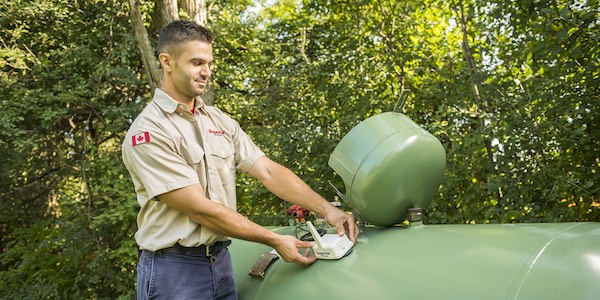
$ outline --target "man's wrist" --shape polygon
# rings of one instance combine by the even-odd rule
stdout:
[[[328,202],[327,201],[327,205],[325,206],[323,214],[322,214],[328,222],[337,214],[339,213],[339,209]]]
[[[268,232],[268,234],[264,236],[264,240],[260,242],[262,242],[264,244],[271,246],[271,247],[276,249],[280,246],[281,242],[281,235],[273,232],[269,230],[267,230]]]

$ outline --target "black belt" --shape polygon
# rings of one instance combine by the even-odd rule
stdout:
[[[218,254],[228,246],[232,243],[229,240],[217,242],[211,245],[201,245],[197,247],[185,247],[178,244],[171,247],[159,250],[157,252],[171,253],[189,255],[213,256]]]

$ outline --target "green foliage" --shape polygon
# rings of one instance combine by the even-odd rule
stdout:
[[[254,1],[212,1],[208,24],[217,36],[211,101],[233,116],[271,158],[289,167],[327,199],[337,200],[329,181],[341,188],[341,181],[327,165],[328,156],[345,133],[367,117],[392,109],[404,88],[412,91],[403,112],[438,137],[447,151],[447,173],[432,206],[427,208],[427,223],[476,223],[600,221],[600,181],[599,78],[600,34],[597,1],[578,2],[554,1],[529,2],[481,1],[330,1],[320,0],[260,2],[264,5],[254,13],[248,10]],[[0,89],[2,114],[0,118],[0,299],[108,299],[132,297],[137,249],[133,238],[137,205],[130,178],[120,160],[120,143],[130,123],[151,96],[131,30],[128,1],[112,0],[67,1],[63,0],[23,1],[0,3]],[[242,173],[238,178],[238,210],[262,225],[286,224],[285,203]],[[142,9],[151,25],[154,2],[142,1]],[[155,39],[157,28],[148,28]]]
[[[481,117],[486,125],[477,128],[476,135],[464,140],[466,148],[449,151],[449,155],[458,155],[476,163],[469,169],[463,168],[465,162],[456,157],[457,166],[450,163],[451,174],[441,191],[444,196],[456,195],[451,202],[437,200],[435,215],[443,221],[488,222],[540,222],[598,220],[600,215],[598,208],[598,133],[597,129],[598,77],[598,5],[575,5],[567,3],[539,3],[525,7],[498,2],[474,3],[471,18],[471,33],[476,39],[475,49],[482,57],[488,57],[489,62],[481,60],[481,90],[485,105]],[[495,141],[492,161],[474,160],[476,144],[482,145],[482,137]],[[475,189],[485,193],[463,192]],[[585,49],[582,53],[571,49]],[[475,196],[480,199],[468,199]]]
[[[597,48],[597,7],[549,3],[535,5],[525,11],[517,4],[487,2],[449,3],[441,1],[412,2],[378,1],[340,2],[306,1],[299,7],[294,2],[281,1],[262,11],[257,17],[215,22],[214,28],[220,38],[216,56],[220,58],[215,78],[216,103],[235,116],[269,155],[291,168],[322,194],[333,200],[336,196],[327,181],[343,186],[327,166],[328,155],[347,131],[369,116],[392,109],[403,87],[414,91],[405,108],[407,115],[428,129],[442,141],[448,151],[448,169],[445,181],[428,213],[431,223],[539,222],[598,219],[597,156],[598,143],[590,129],[595,127],[594,104],[598,97]],[[263,203],[263,197],[272,197],[251,181],[241,186],[240,209],[256,220],[268,220],[266,215],[254,216],[256,211],[273,211],[271,206],[280,204],[276,198]],[[462,46],[464,36],[468,42],[476,68],[471,72]],[[466,31],[460,30],[460,5],[465,5]],[[556,48],[554,56],[564,57],[564,61],[547,58],[549,44]],[[556,132],[568,132],[570,127],[575,136],[557,136]],[[537,20],[532,31],[530,19]],[[474,94],[473,84],[477,86],[479,95]],[[569,52],[574,47],[585,51]],[[567,55],[578,55],[575,61]]]
[[[1,5],[2,42],[0,66],[2,70],[0,93],[7,96],[2,101],[3,116],[0,120],[0,145],[3,156],[0,178],[2,185],[0,196],[2,209],[0,269],[0,298],[41,299],[82,299],[97,298],[114,299],[116,295],[133,295],[132,276],[138,250],[131,238],[135,230],[135,197],[127,174],[120,160],[120,142],[129,123],[143,105],[131,100],[145,88],[140,82],[141,67],[128,24],[127,4],[110,1],[12,1]]]

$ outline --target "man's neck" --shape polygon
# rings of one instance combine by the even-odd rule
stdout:
[[[196,97],[190,98],[177,92],[173,87],[169,87],[169,85],[167,85],[163,83],[163,85],[159,88],[176,101],[180,103],[187,105],[188,109],[189,110],[190,110],[194,109],[196,101]]]

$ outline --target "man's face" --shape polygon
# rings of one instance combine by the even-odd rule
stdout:
[[[175,59],[172,69],[173,86],[182,97],[190,99],[199,95],[203,94],[211,76],[211,72],[210,67],[213,61],[212,50],[212,46],[210,43],[198,41],[192,41],[185,44],[182,48],[179,55]]]

